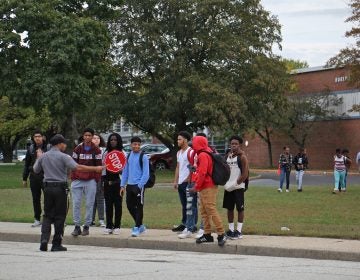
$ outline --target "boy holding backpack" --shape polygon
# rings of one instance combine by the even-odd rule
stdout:
[[[216,201],[218,190],[218,188],[213,180],[213,168],[214,158],[211,150],[208,146],[208,142],[206,138],[202,136],[195,136],[193,139],[193,148],[197,155],[197,176],[194,188],[190,190],[190,192],[195,191],[200,192],[200,197],[201,203],[200,210],[204,225],[204,234],[200,238],[196,239],[196,243],[215,242],[210,232],[212,232],[211,221],[214,223],[218,237],[217,236],[219,246],[224,246],[226,240],[224,228],[219,214],[216,208]]]
[[[135,226],[133,227],[131,235],[134,237],[137,237],[141,234],[145,232],[146,228],[143,224],[143,216],[144,196],[145,186],[148,182],[150,175],[149,161],[148,157],[143,154],[140,149],[141,147],[141,139],[138,137],[133,137],[131,140],[131,148],[132,150],[128,156],[128,160],[123,171],[121,181],[121,188],[120,192],[123,194],[126,185],[126,201],[127,207],[129,211],[135,222]]]
[[[242,229],[244,218],[244,192],[246,191],[248,184],[249,172],[247,156],[246,158],[244,151],[241,150],[241,145],[243,142],[242,138],[238,136],[232,136],[230,139],[230,150],[226,156],[226,161],[230,168],[230,178],[224,186],[223,208],[227,209],[227,214],[229,226],[229,229],[226,233],[227,237],[233,240],[237,239],[242,238]],[[238,213],[238,219],[237,228],[235,231],[234,220],[234,211],[235,205]]]

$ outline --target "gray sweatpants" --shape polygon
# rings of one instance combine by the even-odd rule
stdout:
[[[85,195],[86,205],[85,226],[90,226],[92,222],[93,208],[97,189],[97,185],[95,179],[85,181],[83,180],[75,180],[71,183],[71,187],[73,203],[73,219],[75,226],[81,226],[81,205],[83,193]]]

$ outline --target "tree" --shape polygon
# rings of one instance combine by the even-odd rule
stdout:
[[[355,43],[353,46],[349,46],[343,49],[334,57],[329,60],[327,64],[330,66],[344,66],[349,67],[351,71],[350,81],[353,85],[360,86],[360,30],[359,26],[360,12],[360,0],[351,0],[349,5],[352,9],[352,15],[345,22],[352,22],[356,25],[350,29],[352,30],[346,32],[345,35],[347,37],[351,37],[355,39]]]
[[[49,114],[47,110],[42,110],[36,113],[32,108],[28,108],[17,106],[11,103],[7,97],[2,97],[0,100],[0,149],[2,150],[4,158],[4,162],[12,162],[13,151],[16,147],[18,142],[22,139],[32,134],[35,129],[39,129],[43,130],[49,126],[51,120]]]
[[[286,66],[289,73],[292,70],[304,68],[308,68],[309,66],[309,64],[305,61],[290,59],[282,58],[281,60]]]
[[[86,6],[84,1],[62,0],[48,0],[44,1],[28,0],[20,1],[10,0],[1,2],[0,7],[0,39],[0,61],[4,67],[0,71],[0,96],[8,96],[13,103],[34,107],[38,112],[46,106],[63,134],[73,139],[77,138],[77,115],[89,110],[88,105],[93,105],[97,96],[111,91],[115,79],[112,65],[108,53],[110,46],[111,40],[107,25],[116,10],[110,5],[119,1],[87,1]],[[22,40],[19,34],[26,34]]]
[[[116,56],[116,62],[121,72],[118,93],[121,101],[118,105],[118,109],[128,122],[142,130],[155,136],[173,151],[177,133],[181,130],[195,131],[206,126],[226,127],[229,118],[244,119],[245,106],[244,95],[240,94],[240,89],[246,82],[247,73],[257,55],[271,54],[273,45],[280,42],[280,26],[276,18],[263,9],[258,0],[243,1],[215,0],[208,1],[194,0],[175,1],[171,0],[152,0],[146,1],[134,0],[125,2],[120,7],[123,17],[111,27],[115,37],[114,52]]]

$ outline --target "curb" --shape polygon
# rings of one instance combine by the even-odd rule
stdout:
[[[209,244],[196,244],[194,239],[178,240],[176,236],[164,230],[150,230],[150,234],[146,234],[137,238],[125,236],[126,232],[130,232],[130,229],[123,229],[122,233],[118,236],[109,235],[104,236],[95,231],[89,236],[76,238],[71,236],[68,229],[64,237],[64,245],[80,245],[105,247],[122,248],[160,250],[177,251],[183,251],[203,253],[210,253],[250,255],[261,256],[283,257],[316,259],[325,260],[360,261],[360,250],[353,250],[349,251],[336,249],[331,245],[341,242],[352,242],[354,241],[343,240],[300,238],[298,243],[304,243],[306,246],[307,241],[311,241],[315,244],[322,240],[327,241],[329,246],[326,248],[319,246],[313,249],[309,248],[303,248],[291,246],[294,237],[290,239],[286,237],[246,236],[243,240],[229,241],[223,247],[219,247],[216,242]],[[40,233],[31,232],[27,233],[11,232],[5,232],[0,230],[0,241],[39,243]],[[273,242],[274,238],[277,239],[281,238],[281,242],[282,246]],[[360,241],[355,241],[356,245],[360,244]],[[352,247],[353,242],[346,245]],[[268,241],[268,245],[264,244]]]

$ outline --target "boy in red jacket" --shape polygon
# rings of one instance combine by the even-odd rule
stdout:
[[[213,169],[213,164],[211,156],[203,151],[212,152],[208,145],[208,142],[206,138],[202,136],[195,136],[193,139],[193,148],[197,155],[197,177],[195,181],[194,191],[200,192],[200,210],[202,219],[204,223],[204,235],[197,239],[195,243],[214,242],[214,240],[211,234],[212,230],[211,225],[211,219],[215,227],[218,237],[218,245],[223,247],[226,241],[224,228],[219,214],[216,208],[216,200],[218,191],[218,187],[214,183],[211,176]]]

